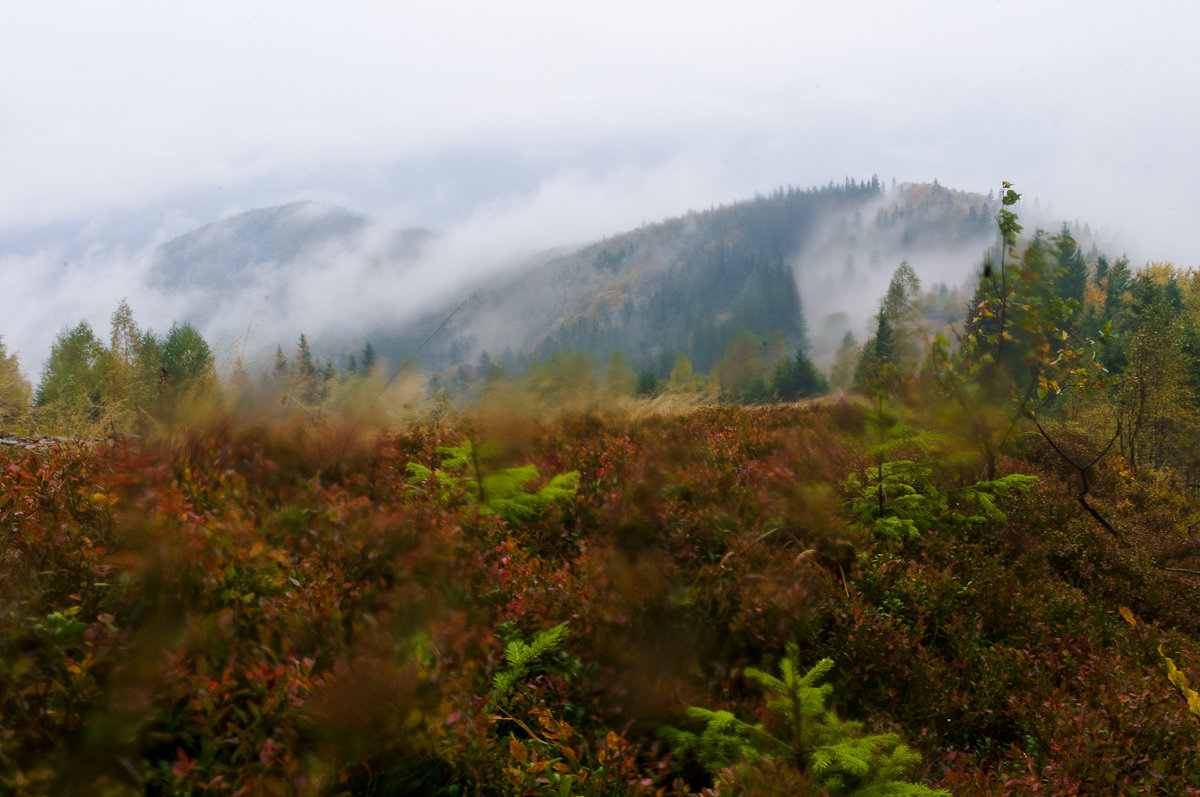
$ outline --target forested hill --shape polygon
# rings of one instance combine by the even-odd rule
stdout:
[[[857,318],[867,319],[897,265],[907,258],[929,284],[946,279],[955,287],[966,281],[994,234],[995,203],[987,197],[931,185],[908,185],[887,190],[874,178],[802,190],[793,188],[650,225],[542,261],[503,280],[480,286],[457,310],[451,303],[400,329],[377,329],[370,335],[380,353],[396,363],[416,356],[423,368],[436,371],[451,366],[494,362],[518,371],[558,353],[581,350],[601,365],[618,352],[636,370],[666,378],[681,354],[699,371],[708,372],[740,336],[752,335],[773,355],[807,348],[832,351]]]
[[[785,188],[745,201],[686,214],[572,249],[543,254],[511,269],[487,263],[473,265],[484,276],[455,295],[431,292],[419,316],[363,307],[340,316],[338,332],[300,312],[290,297],[310,293],[309,284],[337,273],[360,288],[361,302],[382,304],[418,272],[437,275],[441,235],[419,228],[396,229],[348,210],[307,201],[253,210],[182,235],[158,248],[150,273],[151,283],[185,301],[187,318],[200,330],[220,337],[252,316],[270,317],[280,339],[264,342],[288,348],[304,332],[319,353],[334,360],[369,343],[392,366],[414,361],[424,373],[479,373],[499,364],[512,374],[566,352],[584,353],[600,367],[619,354],[629,368],[662,381],[683,356],[698,373],[710,373],[734,347],[759,352],[765,372],[782,358],[802,351],[828,365],[847,331],[862,336],[893,271],[907,259],[925,287],[964,285],[995,235],[993,198],[950,189],[935,183],[885,187],[875,177],[805,189]]]

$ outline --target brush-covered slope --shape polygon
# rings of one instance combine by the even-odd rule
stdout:
[[[421,425],[393,437],[356,436],[344,426],[220,427],[147,449],[133,442],[0,451],[0,514],[7,548],[0,565],[0,792],[17,794],[186,794],[221,788],[234,793],[371,794],[632,795],[867,793],[817,788],[802,756],[771,740],[802,740],[747,668],[775,674],[792,644],[802,672],[826,657],[837,713],[874,733],[892,731],[924,757],[898,775],[964,796],[1140,794],[1170,797],[1200,794],[1199,731],[1163,655],[1195,685],[1200,622],[1195,589],[1200,557],[1185,528],[1200,506],[1159,475],[1133,473],[1116,458],[1096,463],[1092,494],[1121,536],[1106,533],[1077,505],[1055,453],[1033,435],[1011,452],[997,481],[975,483],[960,459],[917,448],[890,479],[908,490],[888,512],[921,520],[919,531],[897,539],[874,521],[877,456],[869,416],[852,407],[809,405],[768,408],[710,408],[683,415],[542,422],[501,414]],[[728,734],[690,748],[661,729],[703,730],[690,707],[723,712],[764,729],[733,744]]]

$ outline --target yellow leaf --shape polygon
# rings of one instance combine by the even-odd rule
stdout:
[[[17,680],[32,668],[34,663],[34,659],[30,657],[26,657],[17,660],[11,667],[10,674],[13,681]]]
[[[528,749],[516,739],[510,737],[509,742],[509,748],[511,757],[519,763],[523,765],[527,762],[528,756]]]
[[[1123,605],[1119,605],[1118,610],[1121,617],[1132,627],[1137,628],[1137,621],[1132,612],[1129,608]]]
[[[1200,694],[1190,688],[1186,677],[1182,671],[1178,669],[1172,659],[1163,653],[1162,644],[1158,648],[1160,654],[1167,664],[1169,681],[1176,686],[1187,701],[1189,712],[1200,719]]]

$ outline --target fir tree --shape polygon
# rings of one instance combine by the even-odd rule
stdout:
[[[322,390],[322,379],[311,353],[305,334],[300,334],[295,361],[291,376],[296,384],[299,399],[307,406],[313,406],[320,403]]]
[[[1058,273],[1054,280],[1054,285],[1059,295],[1064,299],[1072,299],[1082,304],[1088,276],[1088,269],[1082,253],[1075,240],[1071,235],[1068,227],[1064,222],[1060,234],[1053,239],[1057,252],[1057,263]]]
[[[377,356],[372,344],[368,341],[363,347],[361,354],[361,365],[363,376],[370,376],[376,364]]]
[[[283,387],[286,385],[290,371],[290,364],[281,346],[277,346],[273,368],[273,378],[278,386]]]
[[[865,393],[873,393],[888,389],[895,374],[897,361],[895,338],[886,308],[881,306],[877,319],[876,335],[865,343],[854,374],[855,389]]]
[[[877,329],[875,339],[875,355],[880,367],[887,365],[894,366],[896,362],[896,344],[893,329],[886,309],[882,308],[877,318]]]
[[[773,381],[773,392],[776,399],[782,401],[792,401],[825,393],[828,389],[828,384],[823,376],[816,368],[803,350],[798,350],[794,357],[782,360],[775,370]]]
[[[809,777],[811,784],[831,795],[893,795],[897,797],[950,797],[948,792],[902,781],[904,774],[920,763],[920,755],[904,745],[896,734],[863,734],[861,723],[842,721],[826,705],[833,687],[819,683],[833,667],[832,659],[823,659],[807,672],[801,673],[797,646],[789,643],[778,676],[750,667],[745,673],[767,691],[767,706],[776,721],[771,725],[745,722],[731,712],[692,707],[685,713],[705,726],[699,733],[668,727],[660,732],[679,752],[693,754],[712,771],[728,767],[753,768],[756,762],[769,758],[782,762]]]
[[[162,365],[165,369],[172,384],[180,388],[198,389],[215,381],[213,357],[209,346],[200,334],[190,324],[186,323],[181,326],[177,325],[173,326],[163,343],[161,351]]]

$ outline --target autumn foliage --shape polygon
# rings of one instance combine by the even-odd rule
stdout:
[[[860,518],[875,461],[866,414],[852,407],[814,405],[765,408],[720,407],[635,420],[581,415],[550,421],[464,417],[373,438],[339,425],[216,426],[152,446],[128,441],[3,450],[0,489],[0,791],[22,794],[685,794],[736,784],[759,791],[824,794],[776,757],[719,769],[670,744],[661,729],[686,724],[689,706],[772,722],[753,672],[773,672],[789,652],[806,668],[826,658],[837,715],[900,738],[924,758],[909,778],[959,794],[1196,794],[1200,727],[1168,676],[1159,645],[1195,684],[1200,623],[1193,596],[1197,555],[1186,534],[1196,503],[1154,477],[1133,473],[1115,457],[1096,466],[1109,518],[1127,533],[1123,542],[1101,531],[1062,488],[1061,462],[1039,437],[1026,437],[996,469],[1036,477],[1028,488],[995,495],[993,515],[951,502],[900,536],[881,534]],[[481,502],[476,480],[515,474],[530,497],[576,472],[577,484],[509,514]],[[960,486],[962,474],[930,450],[914,452],[935,464],[911,481],[912,494],[940,501]],[[1123,604],[1139,618],[1133,627],[1118,614]],[[463,459],[469,440],[481,456]]]
[[[439,393],[422,419],[397,422],[372,361],[340,381],[315,366],[303,337],[295,366],[279,352],[270,390],[213,401],[207,351],[182,328],[166,338],[137,334],[127,307],[116,315],[111,351],[83,327],[63,336],[60,357],[82,350],[96,390],[42,388],[33,420],[84,418],[106,438],[0,447],[0,792],[19,794],[823,795],[1200,795],[1200,605],[1200,507],[1194,494],[1197,313],[1200,277],[1168,268],[1089,267],[1067,231],[1049,240],[1039,232],[1018,253],[1017,192],[1004,185],[999,259],[985,265],[968,314],[919,354],[916,274],[902,265],[853,372],[863,398],[753,407],[705,404],[687,358],[680,358],[665,397],[629,396],[632,372],[615,357],[606,389],[564,377],[587,362],[567,356],[532,371],[524,386],[491,375],[470,410]],[[195,363],[193,377],[143,379],[158,356]]]

